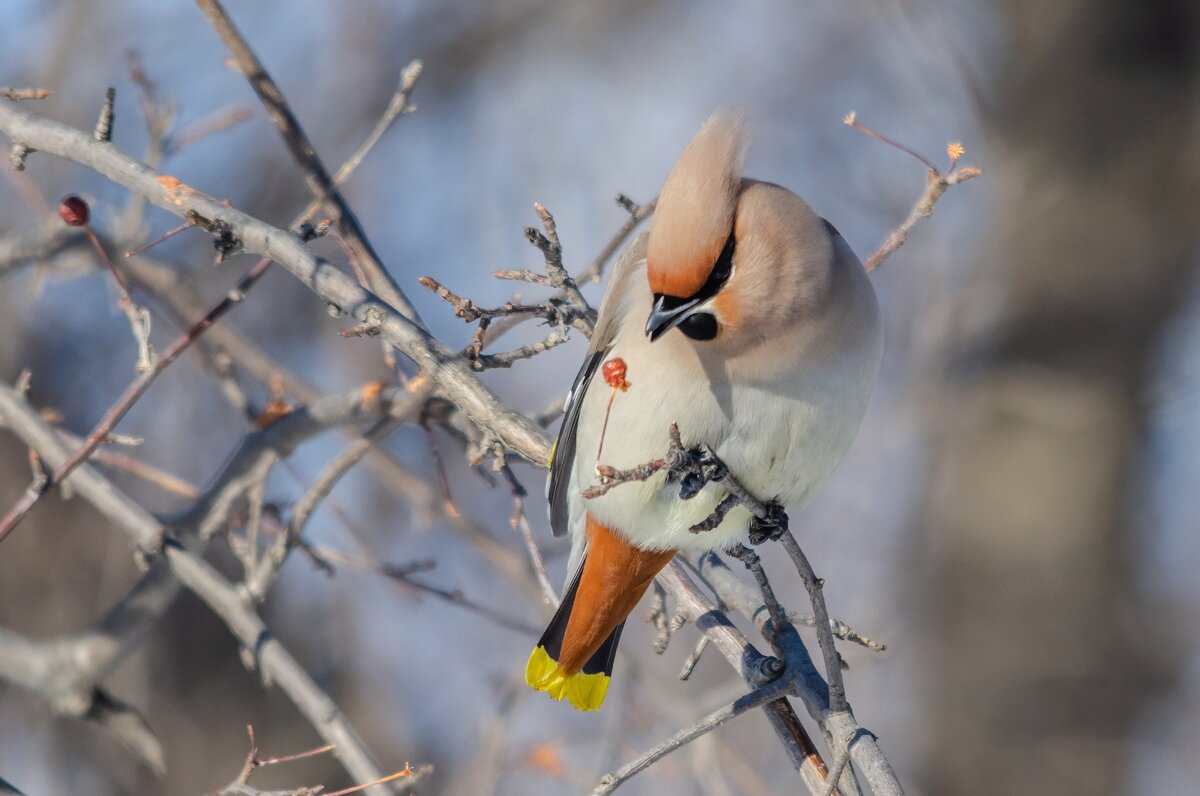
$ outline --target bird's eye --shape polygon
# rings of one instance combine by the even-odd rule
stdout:
[[[679,330],[688,337],[694,340],[712,340],[717,335],[718,325],[714,315],[707,312],[698,312],[688,317],[678,325]]]
[[[728,280],[732,272],[736,240],[732,231],[723,249],[715,263],[708,282],[714,285],[717,289]]]

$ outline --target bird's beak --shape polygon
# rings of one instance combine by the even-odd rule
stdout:
[[[693,309],[701,302],[701,298],[694,298],[675,304],[678,300],[659,294],[649,315],[646,327],[646,333],[653,342],[686,319]],[[673,305],[669,308],[665,308],[668,301]]]

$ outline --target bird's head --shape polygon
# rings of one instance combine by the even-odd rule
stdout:
[[[675,329],[702,347],[732,353],[777,337],[817,310],[828,288],[833,251],[829,228],[798,196],[776,185],[741,177],[746,140],[740,117],[728,111],[718,111],[693,138],[672,168],[660,195],[648,239],[647,276],[654,303],[645,330],[653,341]]]

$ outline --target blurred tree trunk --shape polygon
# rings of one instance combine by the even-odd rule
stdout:
[[[1128,733],[1146,699],[1171,684],[1179,663],[1150,647],[1133,586],[1140,560],[1135,486],[1146,416],[1144,395],[1159,332],[1186,286],[1197,245],[1197,5],[1191,0],[1019,1],[994,4],[1008,35],[998,82],[980,100],[990,150],[988,178],[998,197],[983,248],[981,277],[1002,290],[1002,305],[986,332],[957,350],[935,414],[934,470],[921,521],[929,543],[922,576],[914,578],[930,675],[931,741],[921,783],[930,793],[1096,794],[1121,792],[1125,784]]]

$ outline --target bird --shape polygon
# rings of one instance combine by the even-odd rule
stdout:
[[[563,421],[552,450],[547,493],[553,534],[572,538],[567,583],[561,603],[527,661],[527,684],[583,711],[597,710],[605,700],[623,624],[656,575],[680,551],[723,551],[747,542],[753,514],[737,504],[712,531],[693,533],[690,529],[708,517],[727,493],[720,482],[709,482],[686,500],[662,470],[646,480],[625,482],[589,499],[583,492],[596,483],[598,465],[630,469],[666,454],[673,423],[685,448],[707,444],[750,493],[780,505],[801,506],[830,475],[858,432],[879,367],[883,344],[878,303],[866,270],[840,233],[795,193],[779,185],[742,176],[748,137],[740,112],[720,108],[695,134],[668,173],[649,227],[619,259],[604,293],[585,360],[567,397]],[[614,368],[623,369],[610,391],[599,374]]]

